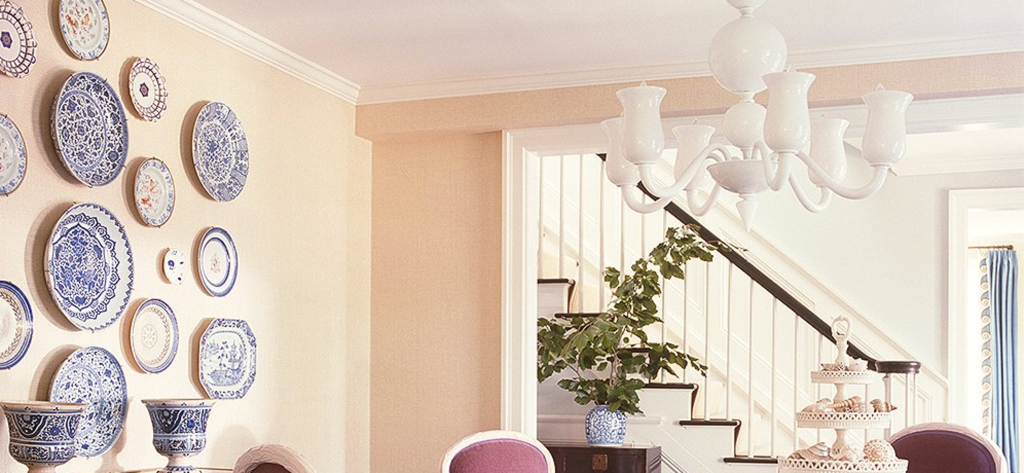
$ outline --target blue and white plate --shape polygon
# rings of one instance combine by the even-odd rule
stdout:
[[[31,67],[36,61],[35,53],[37,46],[32,25],[25,16],[23,10],[17,5],[7,0],[0,0],[0,72],[13,77],[23,77],[27,75]]]
[[[239,399],[244,397],[254,382],[256,375],[256,338],[247,323],[243,320],[229,319],[214,319],[201,336],[199,355],[199,379],[208,397],[215,399]]]
[[[14,284],[4,281],[0,281],[0,370],[10,368],[17,364],[25,355],[32,340],[33,328],[33,314],[28,300],[23,292]]]
[[[15,124],[5,115],[0,114],[0,195],[8,195],[19,187],[25,176],[27,168],[27,151],[22,134]]]
[[[55,147],[64,165],[76,179],[89,186],[102,186],[111,182],[120,174],[126,159],[128,148],[128,130],[124,108],[113,88],[101,76],[88,72],[80,72],[72,75],[64,84],[55,101],[52,116],[52,131]]]
[[[139,116],[148,121],[158,121],[167,107],[168,92],[165,83],[165,77],[161,74],[159,66],[147,58],[139,58],[133,64],[129,76],[129,89],[132,102]]]
[[[159,227],[166,223],[172,215],[175,203],[175,190],[174,181],[169,169],[164,162],[156,158],[151,158],[141,164],[135,177],[134,197],[137,211],[142,219],[147,225]]]
[[[111,353],[101,347],[84,347],[74,352],[62,363],[52,381],[50,392],[50,402],[84,403],[89,405],[80,421],[76,438],[76,456],[93,457],[103,454],[115,443],[123,429],[128,403],[125,376],[119,363]]]
[[[58,221],[51,235],[46,253],[46,268],[47,282],[57,307],[78,328],[95,331],[108,327],[121,317],[127,306],[134,286],[134,265],[131,247],[125,230],[116,217],[105,208],[96,204],[78,204],[66,211]]]
[[[234,242],[226,230],[218,227],[212,227],[206,231],[201,240],[197,257],[197,265],[201,281],[207,292],[214,297],[222,297],[230,293],[236,283],[238,268],[238,255]]]
[[[178,346],[179,336],[178,328],[175,316],[169,305],[160,299],[147,299],[138,309],[132,319],[130,330],[130,342],[133,357],[142,370],[149,373],[160,373],[167,369],[175,358]]]
[[[110,33],[110,27],[107,10],[103,0],[60,0],[59,11],[59,23],[62,35],[69,50],[77,57],[84,60],[96,60],[103,54],[109,41]]]
[[[225,104],[218,102],[211,102],[204,106],[199,113],[193,131],[193,159],[197,174],[204,188],[213,199],[219,201],[231,201],[241,193],[246,183],[249,167],[249,151],[244,128],[235,113]]]

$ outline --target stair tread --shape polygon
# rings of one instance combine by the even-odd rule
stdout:
[[[678,421],[678,425],[687,426],[729,426],[738,427],[743,423],[738,419],[695,419],[693,420],[682,420]]]
[[[645,389],[697,389],[698,385],[691,383],[649,383],[645,385]]]
[[[573,279],[565,278],[538,278],[538,284],[575,284],[575,281]]]
[[[755,456],[751,457],[743,456],[736,456],[732,457],[727,457],[722,460],[726,463],[747,464],[778,464],[778,457],[760,456]]]

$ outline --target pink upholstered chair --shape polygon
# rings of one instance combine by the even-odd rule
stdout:
[[[537,440],[517,432],[495,430],[478,433],[463,439],[450,448],[443,458],[440,469],[441,473],[555,473],[554,460],[549,451]]]
[[[926,423],[909,427],[891,436],[889,441],[893,446],[898,457],[909,461],[908,473],[1006,473],[1008,469],[1005,458],[999,450],[991,441],[974,431],[959,425],[944,423]]]

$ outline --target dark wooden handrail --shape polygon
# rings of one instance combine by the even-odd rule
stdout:
[[[823,336],[835,343],[832,333],[831,325],[802,303],[743,256],[740,251],[719,251],[719,253],[732,263],[735,267],[744,273]],[[700,237],[708,242],[720,242],[724,241],[703,225],[687,212],[673,202],[669,202],[664,210],[684,224],[696,226]],[[867,354],[852,343],[848,344],[848,354],[854,357],[868,361],[873,367],[877,360]],[[639,187],[644,194],[653,199],[658,199],[640,183]],[[600,159],[605,160],[606,154],[596,154]]]

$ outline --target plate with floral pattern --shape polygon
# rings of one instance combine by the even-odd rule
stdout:
[[[213,199],[219,201],[231,201],[241,193],[246,183],[249,167],[249,150],[245,132],[241,123],[231,108],[221,102],[211,102],[204,106],[199,113],[193,131],[193,159],[197,174],[204,188]]]
[[[175,359],[179,338],[178,328],[175,316],[169,305],[160,299],[148,299],[139,307],[131,321],[130,334],[130,342],[132,354],[139,367],[147,373],[160,373],[167,369]]]
[[[108,14],[103,0],[60,0],[58,15],[61,32],[67,46],[76,57],[83,60],[96,60],[103,54],[109,41],[110,29]]]
[[[25,294],[16,286],[10,282],[0,281],[0,370],[10,368],[17,364],[25,355],[32,340],[33,328],[33,316],[31,307]]]
[[[125,377],[121,366],[112,353],[102,348],[91,346],[82,348],[72,353],[60,366],[51,383],[50,394],[50,402],[84,403],[88,405],[81,418],[75,440],[76,446],[75,456],[94,457],[103,454],[112,446],[121,434],[124,426],[128,403]]]
[[[136,208],[141,218],[147,225],[157,227],[161,226],[167,222],[171,216],[175,206],[175,191],[173,178],[169,169],[164,162],[156,158],[152,158],[143,162],[136,173],[134,191]]]
[[[129,89],[133,105],[138,114],[147,121],[158,121],[167,107],[168,92],[166,88],[164,76],[161,74],[159,66],[147,58],[139,58],[133,64],[129,76]]]
[[[19,129],[6,115],[0,114],[0,195],[8,195],[18,188],[24,179],[27,168],[27,151],[23,137]]]
[[[26,76],[29,72],[31,67],[36,61],[35,53],[37,46],[32,25],[25,16],[23,10],[17,5],[7,0],[0,0],[0,72],[16,78]]]
[[[134,265],[132,251],[125,229],[112,213],[101,205],[86,203],[73,206],[61,216],[51,235],[46,252],[46,279],[52,296],[59,309],[72,324],[81,329],[95,331],[108,327],[121,317],[127,307],[134,285]]]
[[[226,230],[218,227],[212,227],[206,231],[201,240],[197,257],[197,265],[203,286],[210,295],[217,297],[222,297],[230,293],[236,283],[238,268],[238,254],[233,240]]]
[[[128,127],[123,105],[114,90],[105,79],[89,71],[72,74],[64,84],[55,101],[52,116],[52,133],[55,147],[64,165],[76,179],[91,187],[105,185],[113,181],[123,169],[128,149]]]
[[[200,382],[209,397],[215,399],[240,399],[244,397],[253,384],[256,376],[257,348],[256,339],[248,324],[244,320],[228,319],[214,319],[201,336],[199,354],[199,376]]]
[[[183,284],[187,270],[187,263],[184,255],[179,250],[168,248],[164,254],[162,269],[164,275],[168,282],[175,285],[179,285]]]

